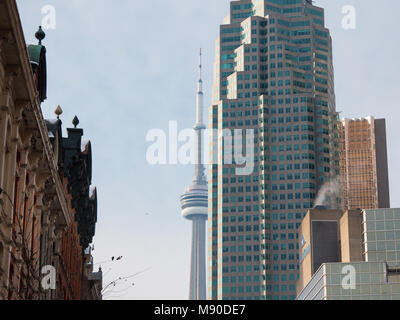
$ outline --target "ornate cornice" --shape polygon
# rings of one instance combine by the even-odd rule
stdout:
[[[36,88],[32,75],[32,71],[26,45],[24,38],[22,27],[15,0],[9,0],[4,3],[6,8],[7,8],[11,23],[11,31],[14,36],[15,44],[18,50],[21,72],[26,84],[30,102],[31,102],[32,109],[44,147],[44,153],[48,162],[50,171],[54,181],[57,195],[62,211],[62,213],[67,225],[70,225],[72,221],[71,217],[69,213],[67,203],[63,191],[60,177],[58,173],[57,167],[54,155],[41,109],[39,99],[39,94]]]

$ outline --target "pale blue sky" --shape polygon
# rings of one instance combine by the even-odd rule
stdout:
[[[192,179],[194,169],[190,166],[151,166],[146,163],[146,150],[149,144],[145,140],[147,131],[154,128],[167,129],[169,120],[179,120],[179,128],[189,128],[194,124],[198,50],[202,46],[204,55],[204,77],[206,106],[210,104],[214,43],[222,20],[229,12],[229,0],[148,0],[144,1],[126,0],[37,0],[33,1],[17,0],[27,43],[35,43],[34,34],[42,20],[41,7],[48,4],[56,7],[57,29],[48,31],[44,43],[47,47],[48,71],[48,100],[42,105],[45,118],[54,118],[53,110],[59,103],[64,111],[62,118],[65,127],[69,126],[75,114],[79,117],[86,138],[91,138],[94,156],[93,182],[98,188],[99,205],[94,257],[100,262],[112,256],[124,255],[122,262],[104,265],[105,283],[150,267],[152,269],[132,280],[136,285],[119,298],[126,299],[184,299],[188,297],[190,250],[190,224],[181,218],[178,198]],[[396,197],[400,190],[400,157],[399,120],[399,100],[400,42],[398,37],[400,4],[398,0],[320,0],[315,3],[325,8],[327,25],[332,30],[337,108],[346,117],[358,117],[371,115],[387,119],[391,197],[392,207],[400,207],[400,200]],[[357,8],[357,30],[346,31],[341,28],[342,7],[349,4]]]

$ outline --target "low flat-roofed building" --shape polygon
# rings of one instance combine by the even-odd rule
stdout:
[[[298,281],[297,288],[304,288],[321,265],[328,262],[338,262],[363,261],[362,252],[362,234],[361,230],[362,220],[362,212],[359,210],[348,211],[336,210],[328,210],[321,207],[316,209],[310,210],[304,218],[299,228],[300,240],[300,277]]]
[[[385,262],[355,262],[351,263],[323,263],[312,279],[302,291],[297,298],[297,300],[400,300],[400,270],[395,268],[390,268]],[[354,283],[350,282],[353,275]]]
[[[400,299],[400,209],[383,209],[344,211],[336,210],[326,210],[322,208],[310,210],[304,219],[300,227],[300,275],[297,285],[297,300],[341,300],[360,299],[364,300],[387,299]]]

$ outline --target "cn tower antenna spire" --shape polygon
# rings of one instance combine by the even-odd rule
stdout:
[[[199,80],[202,81],[202,50],[200,47],[199,62]]]
[[[196,132],[196,150],[197,152],[196,157],[197,159],[195,171],[195,180],[194,178],[195,183],[206,184],[206,178],[204,174],[203,156],[202,133],[206,128],[203,121],[204,103],[203,87],[202,76],[202,51],[200,47],[199,62],[199,78],[196,99],[196,122],[194,128]]]

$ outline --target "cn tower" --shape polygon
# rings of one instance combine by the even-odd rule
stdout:
[[[207,180],[204,171],[205,169],[202,161],[203,151],[202,149],[203,143],[202,131],[206,128],[203,122],[203,112],[202,69],[202,54],[200,49],[199,75],[196,106],[196,123],[194,127],[196,134],[196,155],[195,176],[192,185],[187,188],[185,193],[181,197],[182,216],[192,222],[191,266],[190,281],[190,300],[206,300],[206,222],[208,218],[208,189]]]

